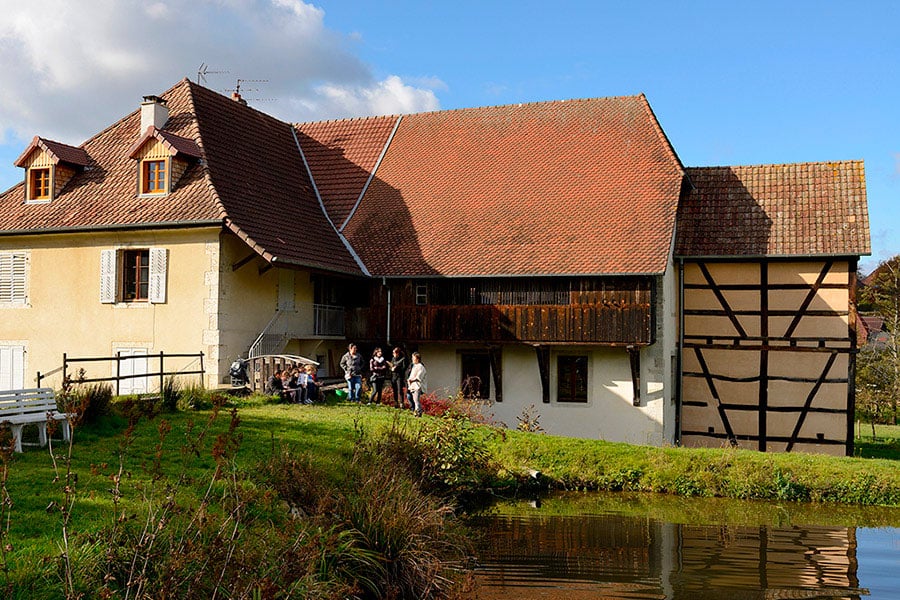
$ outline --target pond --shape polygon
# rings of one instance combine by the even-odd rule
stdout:
[[[900,596],[900,509],[686,498],[641,494],[554,494],[537,500],[499,503],[472,519],[478,535],[476,579],[478,599],[529,598],[541,599],[768,600],[870,599],[897,600]]]

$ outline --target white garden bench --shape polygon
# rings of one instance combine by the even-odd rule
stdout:
[[[67,418],[67,414],[58,412],[53,389],[49,388],[28,389],[0,391],[0,426],[8,426],[14,436],[16,452],[22,452],[22,431],[25,425],[35,423],[38,427],[40,447],[47,446],[47,425],[49,420],[61,421],[63,438],[68,442],[71,434]]]

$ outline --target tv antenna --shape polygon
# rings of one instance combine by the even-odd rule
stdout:
[[[268,83],[268,79],[246,79],[238,78],[236,81],[236,86],[234,89],[224,90],[227,92],[231,92],[232,98],[238,101],[245,103],[249,100],[256,102],[274,101],[274,98],[243,98],[241,94],[242,92],[259,92],[260,88],[242,88],[243,85],[247,83]]]
[[[226,70],[209,70],[209,66],[204,61],[198,69],[197,74],[197,84],[206,84],[206,74],[225,74],[229,72]]]

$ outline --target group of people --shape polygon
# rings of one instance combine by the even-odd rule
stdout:
[[[285,401],[300,404],[312,404],[318,399],[318,385],[316,375],[316,366],[309,364],[302,367],[295,367],[291,369],[277,370],[268,379],[266,385],[266,393],[272,395],[278,395]]]
[[[399,346],[394,348],[391,358],[384,358],[381,347],[376,347],[369,362],[369,379],[371,390],[367,403],[381,404],[384,385],[390,379],[395,408],[405,408],[407,403],[417,416],[422,415],[421,398],[427,387],[427,373],[419,352],[413,352],[410,361]],[[361,396],[363,369],[363,360],[356,345],[351,343],[339,362],[347,382],[350,401],[361,402]]]

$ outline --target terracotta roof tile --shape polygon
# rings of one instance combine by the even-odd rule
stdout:
[[[296,124],[298,138],[328,214],[339,229],[343,225],[357,203],[366,183],[374,169],[398,120],[396,115],[361,119],[335,120],[323,122]]]
[[[35,148],[40,148],[48,153],[55,163],[62,162],[79,166],[87,166],[89,163],[89,157],[84,149],[35,136],[30,144],[15,162],[15,166],[21,167],[25,166],[25,161]]]
[[[538,103],[404,115],[386,154],[359,207],[344,232],[370,271],[377,275],[531,275],[662,273],[666,267],[683,172],[643,96]]]
[[[862,161],[691,168],[687,170],[694,187],[679,207],[676,246],[678,256],[784,256],[861,255],[870,253],[870,245],[864,167]]]
[[[13,233],[124,227],[225,223],[263,256],[294,265],[360,274],[359,267],[323,213],[306,176],[290,124],[284,123],[184,79],[163,95],[170,113],[164,130],[156,132],[172,149],[204,159],[189,166],[172,192],[164,196],[138,196],[135,161],[128,156],[139,135],[140,112],[133,112],[84,143],[82,147],[90,159],[83,172],[76,174],[59,195],[47,204],[25,204],[21,183],[0,195],[0,233]]]

